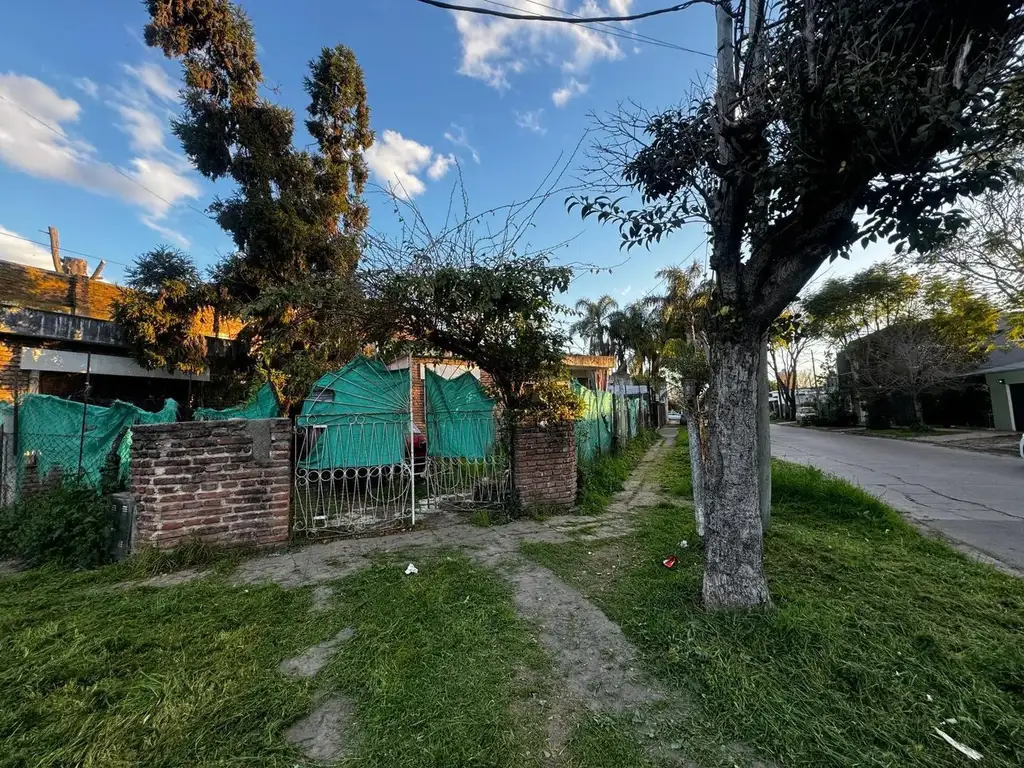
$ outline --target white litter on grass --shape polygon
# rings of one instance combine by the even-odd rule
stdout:
[[[418,570],[414,564],[410,563],[405,571],[405,575],[409,575],[418,573]]]
[[[926,694],[925,699],[926,697],[926,701],[930,703],[934,701],[933,696],[930,694]]]
[[[679,547],[682,549],[686,549],[688,546],[688,541],[686,540],[681,540],[679,543]]]
[[[982,754],[971,748],[957,741],[940,729],[936,727],[934,729],[939,736],[951,746],[972,760],[978,761],[982,759]]]

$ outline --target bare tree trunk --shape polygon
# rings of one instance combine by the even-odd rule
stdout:
[[[915,392],[912,396],[916,425],[920,426],[924,426],[923,413],[923,408],[919,394]]]
[[[760,351],[757,388],[757,438],[758,460],[758,483],[762,531],[767,532],[770,523],[771,505],[771,458],[769,396],[767,368],[767,343],[762,342]]]
[[[763,533],[760,504],[758,452],[757,448],[758,394],[761,342],[759,335],[747,334],[740,337],[713,338],[710,351],[710,386],[706,405],[707,423],[707,451],[702,474],[706,517],[705,560],[703,596],[708,609],[739,609],[767,605],[771,602],[763,567]]]
[[[704,539],[706,514],[705,514],[701,441],[702,437],[702,430],[699,420],[699,416],[695,413],[691,413],[688,418],[687,426],[689,447],[689,453],[691,465],[691,479],[696,527],[698,536]]]

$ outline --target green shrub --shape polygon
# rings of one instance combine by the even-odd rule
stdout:
[[[46,487],[24,494],[19,501],[0,510],[0,552],[34,566],[51,563],[70,568],[93,568],[109,562],[112,537],[114,533],[114,520],[112,506],[92,488],[74,484],[66,484]]]

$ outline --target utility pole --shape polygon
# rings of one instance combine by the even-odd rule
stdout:
[[[60,255],[59,242],[59,234],[57,229],[53,226],[49,226],[48,231],[50,243],[51,255],[53,262],[55,272],[59,274],[64,274],[64,269]]]

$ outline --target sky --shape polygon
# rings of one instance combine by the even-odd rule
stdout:
[[[367,155],[376,192],[370,193],[371,226],[384,233],[397,231],[393,205],[378,189],[389,188],[415,204],[433,227],[441,226],[460,175],[474,214],[532,197],[552,168],[564,166],[563,184],[575,183],[586,166],[594,119],[632,102],[654,111],[680,104],[696,84],[713,76],[713,20],[710,9],[701,6],[625,25],[601,27],[514,21],[438,9],[410,0],[245,0],[241,4],[252,20],[268,97],[297,113],[296,143],[311,141],[300,123],[308,101],[301,85],[309,62],[323,47],[341,43],[353,49],[363,69],[376,142]],[[0,33],[0,258],[51,267],[46,227],[57,226],[64,255],[86,255],[91,267],[106,259],[105,279],[118,281],[134,258],[162,242],[188,251],[205,268],[232,250],[231,240],[203,213],[214,198],[232,192],[229,182],[210,183],[191,169],[169,127],[179,110],[180,66],[145,46],[141,33],[147,19],[142,2],[75,3],[70,0],[36,0],[6,7]],[[617,230],[566,212],[563,194],[553,195],[537,213],[527,239],[531,249],[553,248],[554,261],[578,267],[566,303],[608,293],[623,305],[661,287],[654,274],[664,266],[706,261],[705,233],[700,225],[690,225],[651,250],[621,251]],[[468,4],[497,9],[511,5],[519,12],[623,15],[665,6],[664,0],[468,0]],[[885,255],[879,249],[822,269],[821,275],[850,273]]]

